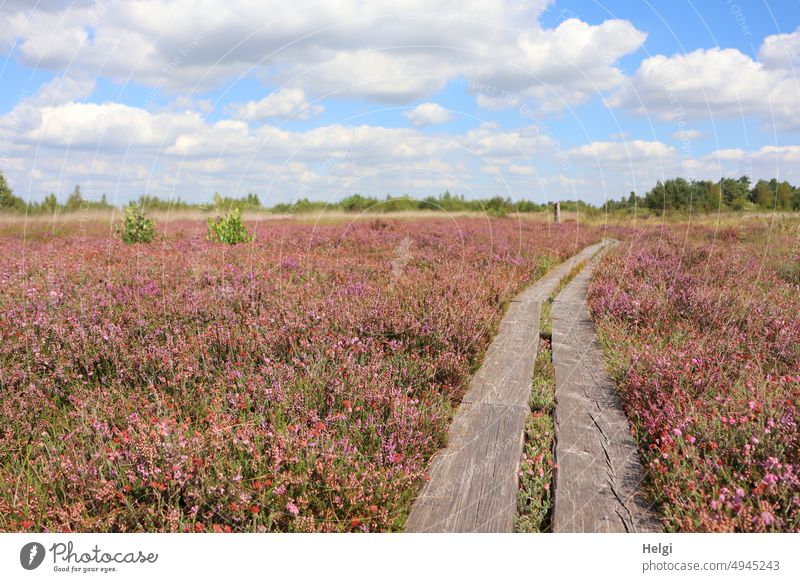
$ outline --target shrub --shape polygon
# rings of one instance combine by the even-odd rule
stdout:
[[[148,243],[153,240],[155,233],[155,221],[146,217],[141,207],[135,204],[131,204],[124,209],[124,216],[122,220],[122,224],[119,230],[122,239],[126,244],[143,243]]]
[[[224,217],[216,217],[213,221],[211,218],[207,219],[208,225],[208,240],[234,245],[234,244],[250,242],[255,238],[248,233],[242,221],[241,214],[238,209],[233,209],[227,213]]]

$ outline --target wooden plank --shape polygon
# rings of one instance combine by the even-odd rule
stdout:
[[[555,491],[552,528],[556,532],[654,532],[662,530],[655,508],[648,503],[641,491],[643,474],[637,450],[615,385],[604,369],[603,358],[586,302],[586,291],[593,266],[589,265],[574,280],[554,301],[552,313],[553,339],[553,359],[556,375],[555,435]]]
[[[449,431],[448,446],[433,457],[429,473],[430,479],[415,502],[406,525],[407,532],[511,532],[516,511],[517,473],[522,453],[524,425],[530,411],[528,405],[538,342],[540,305],[577,262],[588,259],[601,248],[601,243],[586,248],[577,255],[559,265],[515,298],[501,322],[498,333],[486,352],[483,364],[473,377]]]

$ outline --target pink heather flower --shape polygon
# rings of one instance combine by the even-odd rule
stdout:
[[[754,436],[752,436],[750,440],[750,441],[753,445],[757,445],[760,442],[758,438]]]
[[[773,485],[777,483],[778,479],[776,475],[769,473],[767,474],[766,474],[763,480],[769,485]]]
[[[677,436],[681,436],[682,435],[682,431],[678,428],[674,428],[672,431],[673,435]]]
[[[688,435],[687,438],[688,442],[692,444],[693,444],[696,442],[696,438],[694,436]]]
[[[292,515],[294,516],[298,515],[299,511],[299,508],[292,502],[288,502],[286,507],[288,512]]]
[[[765,511],[763,512],[762,512],[760,516],[762,521],[764,525],[771,525],[775,520],[774,516],[769,512]]]
[[[719,505],[717,501],[716,500],[712,500],[710,504],[712,510],[717,510]]]
[[[755,410],[757,405],[755,401],[751,400],[748,403],[750,410]]]

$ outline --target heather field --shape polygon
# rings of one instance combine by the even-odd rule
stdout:
[[[232,246],[207,242],[204,223],[172,222],[153,243],[125,245],[103,225],[79,222],[54,234],[46,226],[22,223],[3,226],[0,252],[0,531],[381,531],[401,529],[411,501],[425,479],[428,460],[442,446],[451,416],[511,297],[553,265],[602,237],[603,229],[527,221],[465,219],[377,220],[321,225],[282,221],[248,224],[256,242]],[[797,379],[786,375],[797,365],[797,288],[765,271],[763,292],[741,311],[748,296],[735,286],[737,271],[754,261],[740,245],[735,262],[703,271],[703,245],[695,246],[680,281],[731,280],[732,315],[753,318],[733,321],[742,334],[714,331],[728,311],[701,312],[711,340],[692,342],[688,358],[695,358],[699,384],[691,394],[709,390],[706,406],[689,417],[687,399],[640,381],[643,389],[659,394],[671,417],[652,421],[638,399],[629,402],[649,442],[670,442],[660,466],[683,472],[678,447],[700,457],[709,455],[710,429],[719,434],[712,461],[741,454],[739,421],[747,422],[751,462],[737,470],[700,463],[702,480],[692,494],[683,478],[669,480],[665,495],[685,494],[690,501],[726,485],[731,493],[715,508],[697,501],[697,523],[688,521],[688,506],[673,509],[675,527],[798,527],[789,515],[796,506],[796,433],[792,433]],[[610,304],[595,294],[595,308],[608,311],[607,336],[647,325],[660,330],[655,313],[671,313],[653,288],[640,301],[657,302],[641,322],[623,308],[621,282],[611,276],[632,263],[624,250],[595,286],[613,291]],[[748,372],[736,377],[735,396],[707,386],[724,377],[707,353],[724,343],[732,366],[741,362],[734,355],[757,349]],[[645,269],[663,262],[678,270],[681,262],[649,243],[637,256],[635,284],[648,277],[674,283],[672,271],[652,275]],[[633,359],[635,366],[673,365],[671,350]],[[766,504],[738,516],[729,509],[740,486],[746,493],[735,498],[750,510],[757,498]],[[705,306],[716,301],[698,286],[697,300]],[[684,432],[680,439],[652,434],[675,429]],[[748,330],[763,323],[767,332],[748,336]],[[705,409],[724,410],[725,418],[705,415]],[[630,374],[624,388],[630,392],[639,386]],[[687,324],[684,341],[696,334]]]
[[[647,477],[647,493],[660,505],[665,528],[676,531],[800,531],[800,319],[800,224],[796,221],[768,221],[759,226],[741,225],[720,229],[705,226],[657,228],[640,231],[604,258],[590,287],[589,300],[611,371],[621,389],[627,413],[637,437]]]

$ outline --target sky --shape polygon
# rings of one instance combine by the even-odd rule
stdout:
[[[268,205],[305,198],[332,202],[351,194],[430,196],[447,190],[470,199],[496,196],[537,201],[582,199],[596,204],[652,188],[657,181],[677,176],[698,179],[747,176],[800,183],[800,0],[637,1],[373,0],[278,1],[274,0],[0,0],[0,167],[17,195],[36,202],[52,191],[63,201],[78,183],[87,198],[124,204],[145,194],[194,202],[209,202],[215,192],[238,197],[253,191]]]

